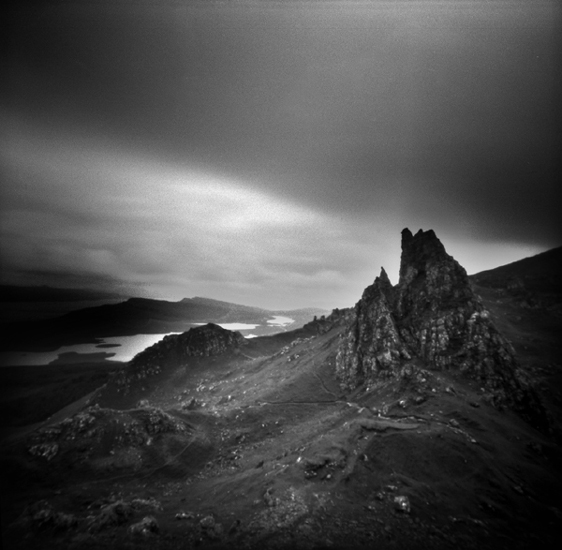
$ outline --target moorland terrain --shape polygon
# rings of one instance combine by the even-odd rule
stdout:
[[[467,278],[465,270],[447,253],[433,231],[403,232],[399,284],[392,286],[383,270],[353,308],[336,310],[295,330],[250,339],[211,323],[166,338],[139,354],[127,366],[61,365],[51,379],[44,368],[21,406],[4,413],[0,462],[3,548],[392,548],[560,548],[562,512],[562,393],[562,248]],[[1,369],[3,387],[15,387],[40,371],[30,367],[23,379],[12,369]],[[72,396],[62,409],[53,397],[58,392]]]

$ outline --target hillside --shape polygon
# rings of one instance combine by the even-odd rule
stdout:
[[[45,286],[30,286],[0,285],[0,302],[69,302],[92,301],[122,298],[124,297],[116,293],[100,291],[88,289],[80,289],[60,288]]]
[[[108,292],[96,290],[79,288],[63,288],[44,286],[32,286],[0,285],[0,323],[4,326],[11,323],[35,321],[59,317],[71,311],[113,303],[117,303],[126,300],[127,296],[113,292]]]
[[[523,288],[529,291],[544,293],[550,293],[559,298],[562,293],[562,281],[559,276],[562,271],[562,246],[557,248],[494,269],[481,272],[471,276],[471,280],[479,286],[514,290]]]
[[[350,310],[338,310],[295,331],[249,339],[211,323],[165,339],[142,352],[101,387],[33,429],[24,427],[4,438],[2,446],[2,526],[5,548],[291,548],[306,549],[383,548],[491,549],[556,548],[560,543],[562,472],[561,320],[556,291],[529,307],[509,282],[513,276],[526,280],[511,263],[508,282],[494,271],[468,278],[463,268],[447,253],[433,232],[403,232],[400,282],[392,287],[383,271]],[[537,275],[560,276],[559,265],[541,256]]]

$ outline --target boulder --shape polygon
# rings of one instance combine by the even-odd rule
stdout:
[[[123,524],[127,522],[133,513],[132,507],[129,503],[122,500],[117,501],[107,505],[101,509],[99,514],[92,520],[88,528],[89,532],[97,532],[107,528]]]
[[[138,536],[147,537],[159,533],[159,525],[156,519],[152,516],[146,516],[139,522],[131,525],[128,529],[129,534],[134,536]]]

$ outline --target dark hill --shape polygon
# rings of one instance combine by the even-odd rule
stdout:
[[[512,289],[523,288],[529,291],[562,295],[562,246],[494,269],[481,272],[471,276],[470,279],[476,284],[483,287]]]
[[[85,289],[76,289],[60,288],[44,286],[28,286],[6,285],[0,285],[0,302],[62,302],[91,301],[123,298],[123,296],[117,293],[108,292]]]
[[[393,287],[383,271],[351,310],[337,310],[294,331],[249,340],[211,323],[167,338],[139,354],[103,386],[36,426],[22,428],[1,442],[2,510],[4,548],[174,548],[317,549],[495,549],[559,548],[562,481],[562,422],[560,318],[546,301],[529,308],[505,285],[493,288],[476,285],[431,232],[409,233],[403,232],[400,282]]]
[[[562,329],[560,321],[562,317],[562,247],[557,248],[492,270],[482,272],[469,277],[476,291],[488,304],[490,311],[495,314],[495,321],[509,338],[515,341],[521,341],[522,332],[527,334],[528,343],[539,340],[542,334],[548,334],[550,338],[562,341]],[[557,353],[553,353],[553,361]],[[547,345],[546,351],[551,346]]]

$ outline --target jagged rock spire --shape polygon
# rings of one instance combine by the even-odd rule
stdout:
[[[433,231],[420,231],[414,235],[407,228],[402,233],[402,251],[399,283],[393,288],[384,269],[372,285],[366,288],[355,308],[355,319],[341,343],[336,358],[336,371],[344,388],[353,389],[363,384],[370,385],[382,377],[399,376],[403,364],[413,356],[422,361],[427,367],[434,370],[456,370],[473,379],[477,379],[493,396],[497,405],[511,405],[528,416],[533,414],[532,409],[543,410],[534,393],[523,380],[511,345],[497,330],[480,300],[473,292],[465,270],[447,252]]]
[[[429,362],[433,368],[446,368],[452,365],[453,359],[466,342],[468,334],[467,320],[474,314],[483,311],[483,306],[472,291],[465,269],[447,253],[444,247],[432,230],[424,232],[420,230],[414,237],[406,228],[402,233],[402,252],[400,270],[400,278],[396,291],[396,307],[394,313],[400,326],[401,335],[415,354]]]
[[[424,232],[420,230],[414,237],[406,228],[402,233],[402,251],[400,268],[399,291],[399,302],[398,306],[401,316],[413,313],[412,308],[416,309],[419,314],[430,305],[442,307],[465,305],[474,298],[465,269],[451,256],[446,251],[443,245],[432,230]],[[420,294],[430,297],[425,302],[419,299]]]
[[[363,383],[368,382],[379,376],[392,375],[392,369],[398,366],[401,358],[407,356],[406,352],[400,338],[392,312],[394,297],[394,290],[386,273],[382,268],[380,276],[375,279],[374,283],[365,289],[362,297],[355,306],[355,321],[339,349],[336,362],[338,375],[346,387],[353,387]]]

